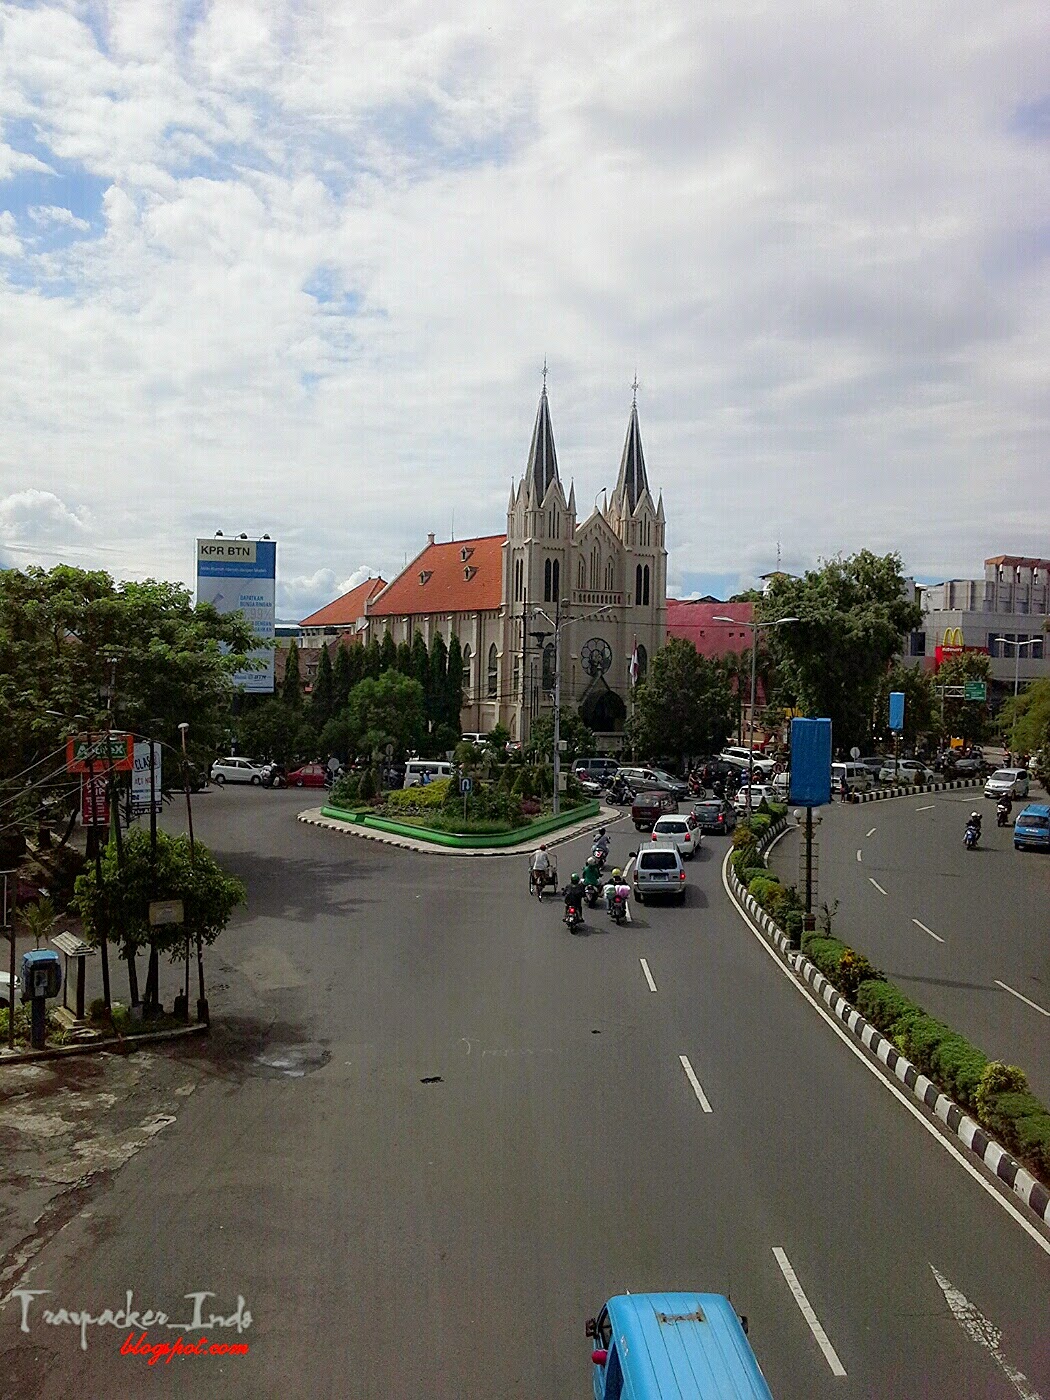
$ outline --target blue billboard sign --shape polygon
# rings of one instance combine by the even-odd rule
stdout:
[[[791,720],[791,747],[789,800],[791,804],[809,807],[829,804],[831,796],[832,723],[829,718],[797,719]]]
[[[889,728],[894,731],[900,731],[904,729],[905,696],[904,692],[891,692],[889,696]]]
[[[241,612],[261,640],[274,638],[276,542],[271,540],[253,540],[221,537],[197,540],[197,602],[210,602],[221,613]],[[264,663],[261,669],[234,673],[233,682],[246,692],[272,694],[274,690],[274,654],[271,648],[257,648],[250,655]]]

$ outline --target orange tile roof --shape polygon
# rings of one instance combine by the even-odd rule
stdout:
[[[431,613],[473,612],[499,609],[502,604],[502,548],[507,536],[501,535],[428,544],[419,555],[372,603],[368,611],[369,616],[417,615]],[[465,561],[463,551],[471,551]]]
[[[351,626],[365,615],[365,600],[374,596],[386,586],[385,582],[380,576],[365,581],[301,621],[299,626],[306,627],[333,626]]]

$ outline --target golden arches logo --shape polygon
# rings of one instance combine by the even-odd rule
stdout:
[[[942,641],[942,647],[963,648],[963,637],[961,628],[957,627],[950,627],[945,629]]]

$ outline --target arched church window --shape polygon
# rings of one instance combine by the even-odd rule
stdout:
[[[648,660],[647,649],[641,644],[637,644],[638,682],[641,682],[645,677],[648,665]]]
[[[552,600],[552,562],[548,557],[544,564],[544,601],[548,602]]]
[[[497,695],[498,685],[498,657],[496,644],[490,644],[488,655],[487,676],[487,694],[489,698],[493,698]]]
[[[560,597],[560,560],[554,559],[552,566],[552,601],[558,602]]]
[[[462,686],[468,697],[471,692],[471,662],[472,658],[470,645],[468,644],[463,647],[462,658],[463,665],[462,674]]]
[[[643,571],[643,578],[642,601],[643,606],[648,606],[650,599],[650,570],[649,565],[645,565]]]
[[[542,656],[542,686],[545,691],[553,691],[555,683],[555,649],[554,644],[549,642],[544,646]]]
[[[614,567],[613,560],[610,556],[606,563],[605,576],[605,582],[604,586],[606,591],[612,591],[614,580]]]
[[[516,700],[518,699],[520,687],[520,672],[521,660],[520,653],[515,652],[513,660],[512,681],[512,698]]]
[[[586,585],[585,580],[586,578],[585,563],[581,556],[578,563],[578,581],[577,586],[579,590],[584,590]]]
[[[637,565],[635,579],[635,605],[639,607],[642,603],[642,569],[641,565]]]

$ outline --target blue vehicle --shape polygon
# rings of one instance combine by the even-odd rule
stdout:
[[[608,1301],[596,1319],[586,1322],[586,1335],[593,1339],[593,1393],[596,1400],[721,1400],[774,1400],[746,1337],[746,1321],[739,1318],[727,1298],[716,1294],[677,1292],[615,1296]]]
[[[1050,850],[1050,805],[1042,804],[1029,804],[1019,814],[1015,822],[1013,839],[1015,850],[1030,847],[1038,849]]]

